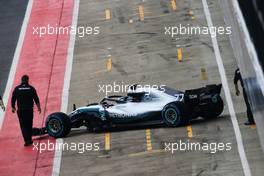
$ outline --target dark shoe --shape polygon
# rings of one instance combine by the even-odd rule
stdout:
[[[244,125],[255,125],[255,123],[253,122],[245,122]]]
[[[33,143],[33,141],[29,141],[25,142],[24,146],[27,147],[27,146],[31,146]]]

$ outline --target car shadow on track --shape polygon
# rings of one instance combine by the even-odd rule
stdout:
[[[84,128],[78,129],[71,130],[73,131],[69,134],[69,138],[70,137],[81,135],[86,133],[84,132],[91,134],[98,134],[107,132],[116,133],[124,131],[132,131],[150,129],[168,128],[172,128],[170,127],[168,127],[164,124],[156,124],[154,125],[128,125],[120,126],[110,129],[106,130],[102,130],[101,132],[92,133],[88,132],[89,131]],[[191,121],[189,124],[195,126],[198,125],[206,123],[208,124],[223,120],[224,119],[225,119],[230,116],[228,115],[223,115],[216,118],[205,119],[199,118]],[[186,124],[186,125],[178,127],[175,128],[185,128],[188,124]]]
[[[190,124],[194,126],[196,125],[205,124],[215,123],[216,122],[221,121],[230,117],[229,115],[222,115],[216,118],[211,118],[205,119],[199,118],[191,121]]]

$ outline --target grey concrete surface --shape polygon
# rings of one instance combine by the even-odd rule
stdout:
[[[165,0],[155,1],[103,0],[105,1],[81,0],[79,13],[78,26],[100,26],[100,35],[88,36],[81,38],[77,37],[74,54],[72,78],[70,88],[69,107],[68,111],[71,111],[72,103],[83,105],[87,103],[97,102],[106,95],[99,91],[99,85],[113,84],[113,82],[127,84],[137,83],[142,84],[162,84],[182,90],[203,86],[207,84],[221,83],[216,61],[214,57],[210,35],[179,35],[177,39],[164,35],[164,26],[192,25],[207,26],[201,1],[177,1],[177,11],[171,10],[170,1]],[[90,134],[83,129],[74,130],[64,141],[68,143],[75,142],[100,143],[100,151],[91,151],[80,154],[75,151],[63,151],[60,175],[67,175],[151,175],[179,175],[183,176],[198,175],[212,175],[239,176],[243,175],[241,163],[237,149],[235,137],[231,121],[226,107],[221,117],[207,121],[200,120],[192,122],[193,138],[188,137],[187,127],[167,128],[160,126],[131,129],[111,132],[111,147],[109,151],[104,150],[104,133]],[[256,130],[242,125],[245,119],[245,111],[243,99],[234,96],[233,75],[236,65],[232,49],[227,36],[217,36],[235,106],[238,115],[247,154],[252,171],[252,175],[262,176],[264,160],[256,134]],[[214,154],[207,151],[178,151],[173,154],[164,151],[164,142],[176,142],[180,140],[184,141],[213,143],[218,142],[231,143],[232,151],[219,151]],[[224,26],[223,15],[217,1],[208,0],[214,24],[218,26]],[[151,140],[153,151],[147,153],[145,128],[151,128]],[[139,21],[138,5],[143,5],[145,12],[145,21]],[[183,62],[179,63],[177,59],[176,47],[183,47]],[[113,61],[113,67],[111,71],[106,72],[106,63],[109,53]],[[200,68],[206,68],[208,79],[203,81],[200,77]],[[110,9],[112,13],[112,20],[105,20],[105,9]],[[188,14],[189,9],[193,10],[195,20]]]
[[[10,0],[6,1],[0,1],[0,95],[2,95],[6,86],[7,81],[10,68],[13,58],[18,39],[19,37],[21,26],[23,22],[24,16],[26,9],[28,1],[29,0]]]

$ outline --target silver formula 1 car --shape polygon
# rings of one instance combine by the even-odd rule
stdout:
[[[167,126],[171,127],[175,127],[183,125],[187,123],[191,120],[199,117],[206,118],[211,118],[218,117],[223,111],[224,106],[223,101],[220,95],[221,89],[221,85],[209,85],[200,89],[187,90],[183,92],[166,87],[162,89],[151,89],[137,88],[136,84],[127,94],[126,96],[109,96],[104,98],[100,102],[77,108],[77,110],[74,104],[74,109],[71,113],[67,114],[61,112],[57,112],[49,115],[46,120],[46,130],[49,135],[56,138],[68,135],[72,128],[77,128],[85,125],[89,131],[93,132],[111,128],[119,125],[136,124],[156,124],[163,123]]]

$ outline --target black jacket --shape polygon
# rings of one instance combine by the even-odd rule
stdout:
[[[236,84],[238,83],[239,80],[241,84],[241,86],[244,90],[244,85],[242,77],[239,69],[238,68],[235,72],[234,79],[234,84]]]
[[[15,108],[15,104],[17,100],[17,104],[18,110],[23,110],[32,109],[35,101],[36,104],[39,104],[39,98],[36,91],[34,87],[28,84],[20,84],[15,88],[13,92],[11,101],[12,107],[13,108]]]

